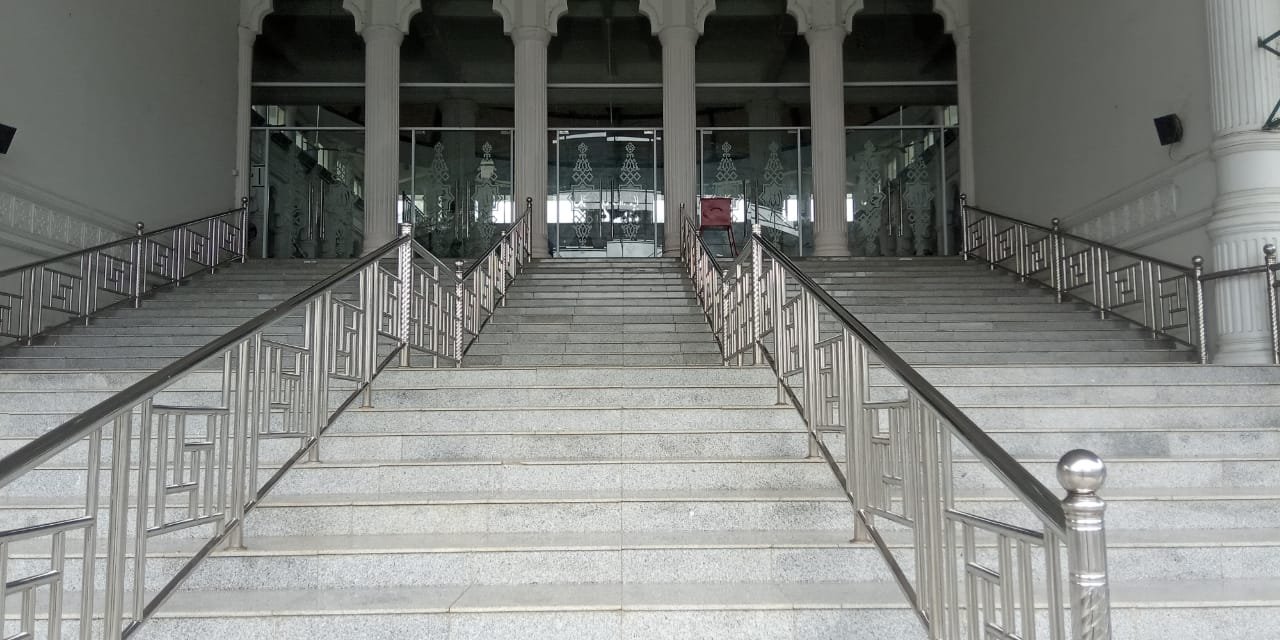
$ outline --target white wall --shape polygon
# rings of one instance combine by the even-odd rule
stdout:
[[[1207,150],[1212,138],[1209,95],[1208,44],[1204,0],[972,0],[975,164],[977,170],[976,205],[1043,223],[1061,217],[1066,227],[1082,235],[1134,248],[1157,247],[1164,251],[1207,253],[1209,247],[1199,245],[1217,188]],[[1159,146],[1152,119],[1168,113],[1178,113],[1185,125],[1184,142],[1170,147]],[[1168,256],[1184,263],[1190,256]],[[1179,235],[1177,242],[1161,242]]]
[[[9,154],[0,156],[0,269],[32,255],[46,255],[132,231],[134,220],[155,227],[231,207],[233,188],[238,3],[225,0],[0,0],[0,122],[19,128]]]

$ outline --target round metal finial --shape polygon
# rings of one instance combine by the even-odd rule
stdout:
[[[1064,489],[1071,493],[1094,493],[1104,484],[1106,477],[1106,469],[1105,464],[1101,458],[1091,451],[1080,449],[1069,452],[1062,456],[1057,467],[1057,477]]]
[[[1196,255],[1192,259],[1192,263],[1194,267],[1202,267],[1204,263],[1204,257]]]
[[[241,198],[241,201],[242,207],[247,207],[247,206],[249,202],[249,198],[246,196]]]
[[[533,198],[532,197],[528,197],[527,196],[526,201],[527,206],[532,206],[533,202]]]
[[[959,197],[962,204],[967,203],[968,197],[967,193],[961,193]]]
[[[135,227],[137,235],[143,235],[144,231],[144,223],[140,221],[135,223]]]
[[[1051,224],[1055,227],[1059,226],[1061,222],[1060,218],[1056,218],[1056,217],[1051,220]]]
[[[1275,257],[1277,253],[1277,248],[1275,244],[1266,244],[1263,248],[1264,255],[1268,257]]]

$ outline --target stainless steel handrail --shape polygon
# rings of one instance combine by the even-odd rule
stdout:
[[[1097,638],[1110,638],[1109,595],[1102,516],[1106,505],[1096,494],[1106,475],[1100,458],[1087,451],[1071,451],[1059,461],[1058,480],[1069,493],[1062,502],[879,338],[762,236],[759,226],[730,271],[708,267],[709,255],[690,223],[685,220],[681,254],[721,347],[725,365],[768,364],[778,377],[779,402],[792,401],[800,411],[809,433],[811,455],[825,459],[855,510],[855,539],[872,542],[880,551],[911,604],[934,638],[978,638],[987,632],[1004,637],[1029,637],[1046,622],[1052,638]],[[953,440],[971,453],[1028,512],[1022,516],[968,511],[956,499],[958,481],[973,482],[973,473],[957,477],[953,470]],[[913,578],[885,541],[880,523],[906,528],[912,533]],[[826,438],[842,438],[843,458],[833,454]],[[996,553],[975,542],[980,538],[996,547]],[[1059,558],[1066,551],[1067,571]]]
[[[26,342],[64,323],[88,318],[124,302],[140,307],[144,296],[160,287],[179,283],[197,271],[211,271],[228,262],[247,260],[247,199],[241,207],[147,232],[141,222],[136,225],[136,235],[0,271],[0,281],[17,278],[10,285],[0,284],[4,288],[17,284],[17,292],[0,290],[0,336]]]
[[[1062,231],[1057,218],[1047,227],[972,206],[961,194],[962,257],[966,260],[977,259],[1018,276],[1020,280],[1038,283],[1054,291],[1059,303],[1069,298],[1092,306],[1104,319],[1113,316],[1133,322],[1149,330],[1154,337],[1163,337],[1197,350],[1203,363],[1207,361],[1204,333],[1204,300],[1196,294],[1196,269],[1116,247]]]
[[[1271,343],[1271,358],[1273,364],[1280,365],[1280,264],[1277,260],[1277,247],[1273,244],[1266,244],[1263,248],[1263,264],[1220,271],[1207,274],[1203,272],[1204,259],[1198,255],[1192,260],[1195,267],[1197,294],[1198,299],[1205,299],[1204,284],[1223,281],[1254,275],[1263,275],[1267,305],[1268,324]],[[1207,362],[1207,350],[1202,347],[1201,354],[1202,363]],[[1202,345],[1207,343],[1202,334]]]
[[[462,355],[455,347],[464,307],[455,296],[455,286],[441,281],[438,267],[427,269],[412,263],[411,226],[401,224],[400,237],[187,356],[153,374],[0,459],[0,487],[9,495],[47,496],[47,489],[34,474],[57,456],[85,460],[84,497],[80,514],[68,517],[21,512],[0,531],[0,567],[8,567],[14,541],[47,542],[49,569],[35,576],[3,575],[7,596],[25,599],[16,623],[20,637],[61,637],[64,619],[80,619],[79,637],[119,639],[133,635],[207,555],[224,543],[242,548],[244,518],[297,461],[318,461],[320,438],[337,417],[361,395],[370,405],[373,380],[382,369],[411,350],[431,356],[433,364],[455,364]],[[150,540],[197,527],[201,546],[171,575],[163,575],[147,565]],[[202,389],[196,374],[218,377],[217,399],[190,406],[173,405],[170,388],[183,379]],[[83,538],[79,578],[67,570],[69,534]],[[263,459],[262,444],[269,440],[291,443],[277,469],[275,459]],[[96,604],[98,562],[106,566],[104,604]],[[78,593],[78,614],[63,613],[63,600]],[[37,616],[36,588],[48,593],[45,615]],[[301,339],[279,336],[290,333],[293,318],[302,319]],[[100,476],[109,471],[107,491],[100,492]],[[110,437],[110,456],[104,456],[103,443]],[[0,619],[5,617],[4,598],[0,598]]]

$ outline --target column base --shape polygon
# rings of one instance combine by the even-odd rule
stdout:
[[[1239,335],[1229,337],[1225,336],[1220,338],[1221,346],[1212,357],[1211,362],[1216,365],[1273,365],[1273,357],[1271,339],[1264,335]]]
[[[843,243],[837,244],[829,244],[815,243],[813,256],[818,257],[850,257],[851,253],[847,245]]]

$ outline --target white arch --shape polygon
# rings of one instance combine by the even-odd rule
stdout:
[[[944,18],[944,32],[953,34],[956,28],[968,26],[969,16],[969,0],[934,0],[934,12]]]
[[[422,3],[426,0],[343,0],[342,7],[354,17],[356,33],[362,33],[366,27],[372,24],[381,24],[395,26],[403,32],[408,33],[412,18],[422,11]]]
[[[672,8],[670,4],[673,0],[643,0],[639,0],[639,12],[649,18],[652,34],[657,35],[663,28],[677,24],[670,13]],[[715,0],[691,0],[693,5],[692,17],[692,24],[688,25],[694,27],[700,35],[705,32],[705,23],[708,16],[715,11]]]
[[[864,8],[864,0],[787,0],[786,11],[796,19],[798,33],[804,34],[812,28],[831,26],[835,24],[842,24],[847,32],[852,32],[854,16]]]
[[[240,26],[248,29],[256,35],[261,35],[263,21],[267,15],[274,11],[273,0],[241,0],[240,7]]]

